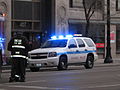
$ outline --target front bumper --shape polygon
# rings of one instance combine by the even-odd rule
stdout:
[[[30,59],[29,57],[28,62],[28,66],[31,67],[49,67],[58,66],[59,58],[57,57],[50,57],[46,59]]]
[[[98,55],[96,53],[94,56],[94,61],[98,60]]]

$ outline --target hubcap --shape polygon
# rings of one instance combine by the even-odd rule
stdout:
[[[88,63],[89,67],[92,67],[93,65],[92,59],[94,58],[90,57],[89,58]]]
[[[89,59],[88,63],[90,67],[92,67],[92,63]]]
[[[63,68],[65,69],[65,63],[63,62],[61,62]]]

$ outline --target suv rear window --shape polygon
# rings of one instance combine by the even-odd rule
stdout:
[[[91,39],[84,39],[84,40],[87,44],[89,47],[94,47],[95,46],[93,42],[92,43]]]
[[[76,39],[78,43],[78,46],[81,47],[85,47],[85,46],[84,42],[80,39]]]

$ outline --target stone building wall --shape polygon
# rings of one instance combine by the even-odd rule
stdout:
[[[67,34],[68,32],[68,21],[69,7],[69,0],[56,0],[55,3],[55,15],[56,13],[55,18],[55,31],[56,29],[55,33],[58,35],[63,34],[61,33]]]
[[[9,55],[9,53],[6,49],[7,49],[7,45],[11,37],[11,0],[0,0],[0,8],[2,13],[5,13],[4,19],[5,17],[4,25],[4,29],[5,41],[5,53],[7,57]]]
[[[69,1],[71,0],[55,0],[55,18],[54,16],[55,24],[55,31],[56,29],[55,33],[58,34],[65,33],[65,34],[69,33],[68,28],[69,30],[69,22],[70,24],[69,20],[75,20],[79,22],[77,23],[83,22],[85,23],[86,22],[85,19],[84,9],[82,8],[70,8],[69,5]],[[4,3],[3,8],[6,13],[5,20],[5,28],[6,42],[6,46],[7,48],[7,43],[8,43],[11,37],[11,0],[0,0],[0,3]],[[116,35],[116,25],[119,24],[120,24],[120,11],[116,11],[116,0],[110,0],[111,2],[111,9],[110,7],[111,11],[111,32],[114,31]],[[103,5],[104,5],[104,11],[102,12],[95,12],[91,18],[91,22],[96,23],[103,23],[105,26],[106,27],[106,22],[107,8],[107,0],[103,0],[105,1]],[[115,42],[111,43],[111,46],[113,57],[119,57],[120,55],[118,54],[116,54],[116,36],[115,37]],[[106,36],[107,28],[106,28],[105,29],[105,38]],[[7,55],[9,55],[9,52],[6,50]],[[1,8],[1,4],[0,6]],[[5,6],[5,10],[4,8]],[[106,38],[105,39],[106,41]]]

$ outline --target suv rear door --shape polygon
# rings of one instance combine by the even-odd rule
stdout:
[[[78,58],[77,63],[84,62],[86,61],[87,54],[86,51],[87,50],[85,44],[82,39],[76,39],[76,40],[78,44]]]

